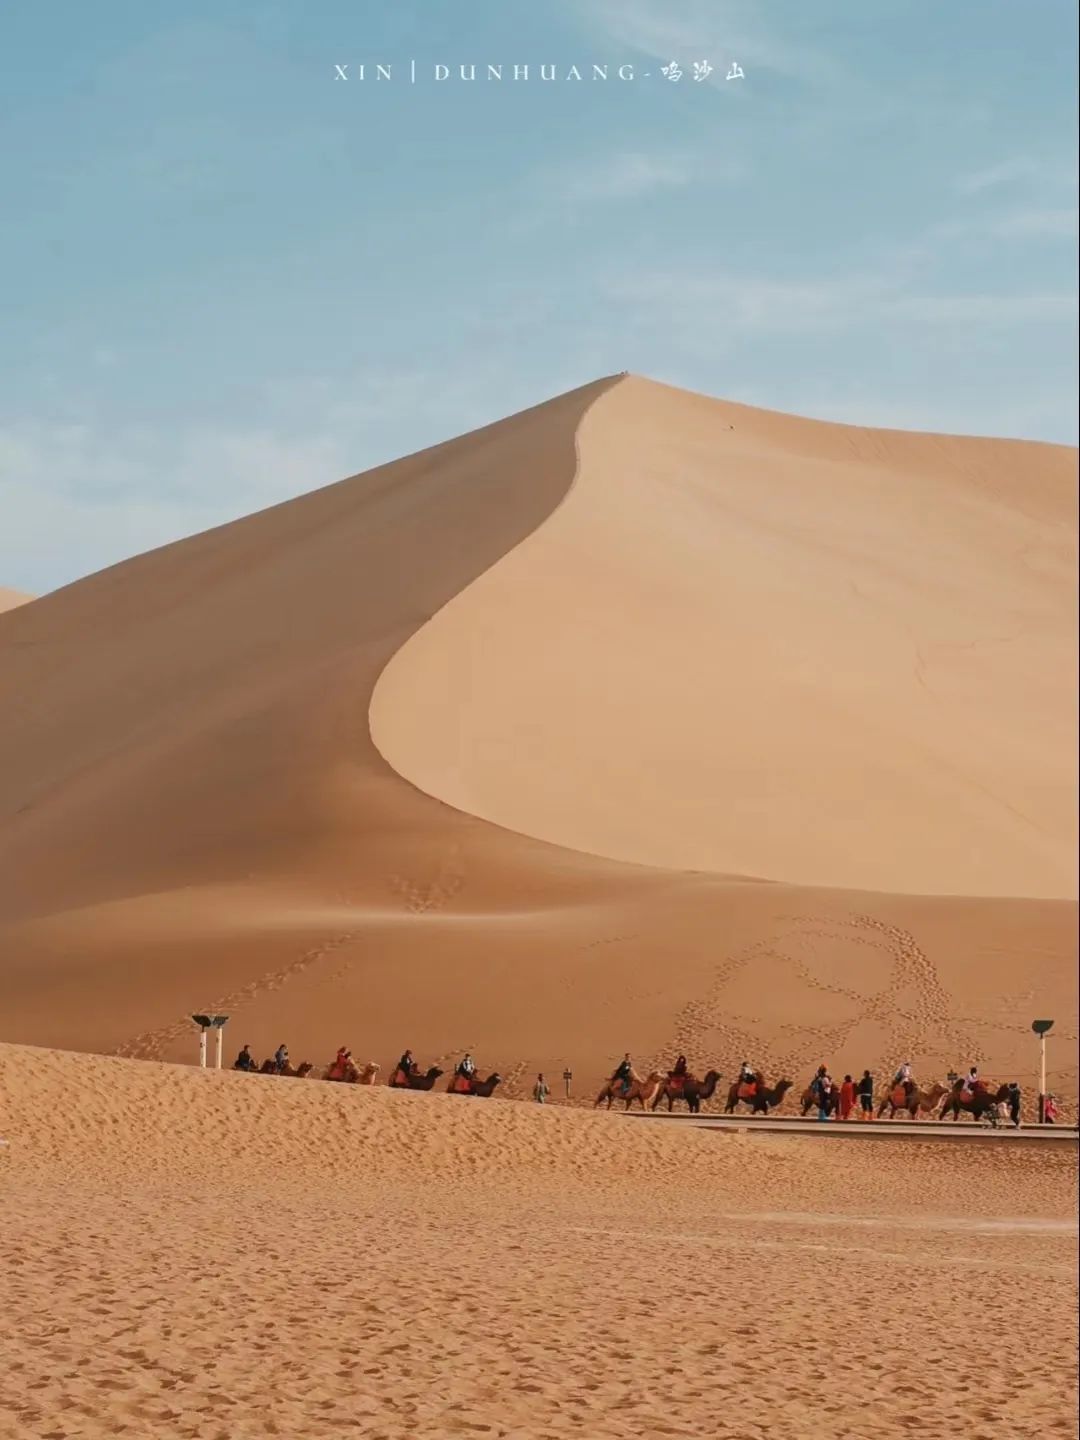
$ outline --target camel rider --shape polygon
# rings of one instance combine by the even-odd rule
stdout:
[[[737,1086],[756,1086],[756,1073],[750,1065],[748,1061],[744,1060],[741,1064],[738,1077]]]
[[[623,1093],[627,1092],[632,1082],[634,1073],[630,1053],[626,1052],[623,1059],[610,1078],[610,1084],[620,1087]]]
[[[463,1077],[470,1080],[476,1074],[476,1066],[470,1054],[467,1053],[462,1059],[456,1069],[456,1075]]]
[[[240,1071],[251,1071],[256,1069],[255,1060],[251,1053],[250,1045],[246,1043],[238,1055],[233,1068]]]
[[[415,1063],[412,1054],[411,1049],[407,1049],[402,1055],[397,1063],[395,1080],[400,1073],[401,1081],[407,1081],[414,1071]]]
[[[894,1088],[899,1085],[903,1088],[906,1097],[910,1096],[911,1091],[914,1085],[912,1066],[910,1061],[905,1061],[898,1069],[893,1078],[892,1084]]]
[[[685,1056],[680,1054],[678,1057],[672,1070],[669,1074],[669,1078],[673,1080],[680,1085],[684,1083],[688,1072],[688,1063]]]
[[[283,1042],[275,1052],[274,1059],[274,1066],[278,1074],[283,1074],[288,1066],[289,1062],[289,1056],[287,1047]]]
[[[346,1046],[341,1046],[338,1050],[330,1071],[330,1077],[336,1079],[343,1079],[346,1074],[351,1063],[351,1053]]]
[[[979,1087],[981,1083],[979,1079],[977,1067],[973,1064],[963,1082],[963,1088],[966,1093],[974,1094]]]

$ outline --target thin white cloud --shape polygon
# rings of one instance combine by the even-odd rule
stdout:
[[[736,332],[778,335],[903,323],[923,328],[963,325],[983,328],[1059,322],[1077,316],[1076,291],[1039,291],[1006,295],[987,293],[962,294],[910,292],[894,274],[865,273],[795,282],[779,281],[767,276],[721,272],[696,276],[684,270],[625,273],[607,282],[613,298],[646,306],[677,308],[730,335]]]
[[[694,177],[694,166],[686,157],[672,154],[650,154],[642,152],[627,152],[586,164],[566,180],[565,195],[570,202],[582,203],[636,199],[664,190],[677,189],[690,184]]]
[[[1058,191],[1078,188],[1075,161],[1068,163],[1063,160],[1043,157],[1017,155],[959,177],[956,182],[956,190],[963,195],[975,195],[1003,188],[1034,187]]]
[[[682,66],[705,59],[715,66],[709,82],[723,85],[728,64],[736,60],[748,75],[755,71],[768,71],[794,79],[824,82],[837,73],[834,58],[808,43],[790,44],[764,18],[764,7],[733,3],[729,0],[682,0],[677,4],[652,0],[589,0],[586,5],[573,12],[615,43],[662,61],[678,60]]]

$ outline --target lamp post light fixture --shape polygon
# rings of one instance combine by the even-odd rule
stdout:
[[[1031,1029],[1039,1037],[1040,1045],[1040,1076],[1038,1106],[1038,1123],[1042,1125],[1045,1121],[1046,1084],[1046,1036],[1055,1022],[1049,1019],[1037,1019],[1032,1021]]]

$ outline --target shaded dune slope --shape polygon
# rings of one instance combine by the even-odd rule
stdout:
[[[770,1068],[800,1070],[824,1057],[840,1068],[894,1059],[902,1049],[926,1068],[973,1059],[1031,1075],[1028,1009],[1066,1016],[1075,1010],[1074,909],[1053,877],[1061,843],[1053,798],[1039,810],[1042,839],[1020,838],[994,813],[980,900],[885,893],[884,864],[839,878],[841,853],[860,839],[847,793],[834,844],[827,804],[797,863],[769,870],[758,824],[745,847],[725,819],[716,852],[677,853],[689,770],[638,789],[639,810],[616,798],[636,732],[653,746],[659,718],[647,684],[621,691],[622,727],[588,718],[612,656],[612,681],[626,679],[626,644],[565,649],[567,631],[583,624],[613,632],[611,593],[596,609],[543,568],[564,561],[559,532],[578,524],[598,587],[621,585],[635,543],[645,572],[667,487],[691,548],[699,518],[633,418],[650,406],[704,464],[713,452],[717,415],[754,415],[637,382],[600,382],[474,434],[121,565],[5,615],[0,623],[0,977],[6,1039],[182,1059],[194,1049],[187,1015],[209,1004],[234,1014],[229,1045],[249,1040],[261,1051],[287,1038],[296,1057],[322,1058],[343,1040],[386,1064],[404,1045],[441,1062],[469,1047],[521,1094],[536,1068],[572,1070],[587,1087],[628,1046],[644,1062],[677,1048],[727,1067],[747,1054]],[[669,557],[623,597],[645,664],[659,663],[659,619],[666,603],[675,644],[687,619]],[[782,509],[791,496],[782,488],[789,466],[814,463],[821,430],[838,428],[768,416],[769,445],[750,436]],[[1048,446],[1007,449],[1034,460],[1031,569],[1059,578],[1056,460],[1039,469]],[[490,746],[460,692],[431,681],[432,638],[477,645],[466,664],[470,685],[489,698],[496,740]],[[556,773],[569,663],[580,663],[581,700],[571,732],[590,767],[609,735],[611,769]],[[699,745],[718,694],[678,731],[669,751]],[[1027,602],[1043,646],[1058,643],[1035,577]],[[1004,853],[1034,898],[1008,898],[994,857]],[[897,890],[919,873],[913,846],[885,849],[901,870]],[[830,878],[830,887],[730,879],[724,869],[783,879]],[[702,797],[733,781],[746,757],[732,751]],[[567,828],[568,779],[575,774],[583,809],[577,829]],[[650,803],[665,854],[641,852]],[[1059,1088],[1076,1089],[1071,1053],[1055,1052]],[[1022,784],[1039,793],[1044,755],[1029,761]],[[985,816],[959,780],[969,810],[960,833]],[[521,716],[531,709],[537,723],[524,749]],[[550,804],[529,771],[551,774]],[[662,496],[641,504],[641,485],[659,485]],[[506,750],[521,745],[527,764],[507,764]],[[742,709],[740,722],[760,724],[760,710]],[[675,659],[658,687],[674,685]]]

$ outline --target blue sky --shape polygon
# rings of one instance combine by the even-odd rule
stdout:
[[[468,0],[337,0],[60,3],[7,7],[0,23],[3,325],[0,330],[0,583],[39,593],[122,558],[446,438],[602,375],[626,369],[727,398],[860,423],[1077,441],[1076,13],[1072,0],[804,0]],[[434,65],[504,65],[504,81],[433,80]],[[359,80],[359,65],[391,64],[391,81]],[[531,65],[527,82],[508,78],[514,63]],[[685,74],[675,83],[660,73],[674,59]],[[691,65],[705,59],[713,73],[695,82]],[[540,81],[539,64],[555,64],[560,79]],[[607,82],[589,79],[593,63],[610,66]]]

